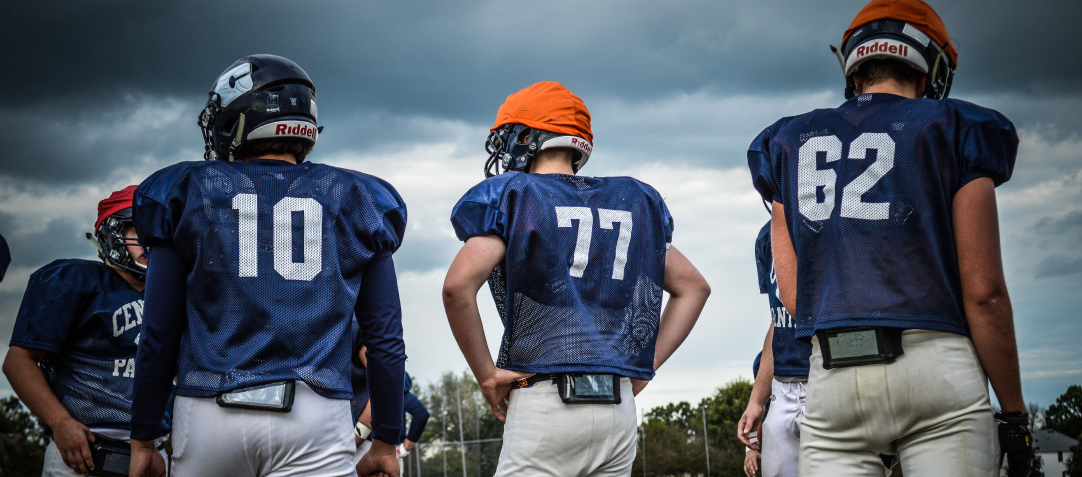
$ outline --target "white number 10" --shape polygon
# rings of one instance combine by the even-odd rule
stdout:
[[[578,220],[577,240],[573,255],[573,262],[570,268],[570,276],[581,278],[588,263],[593,230],[593,213],[590,207],[555,207],[558,227],[573,227],[572,220]],[[612,230],[614,223],[620,223],[619,233],[617,241],[611,279],[623,280],[633,225],[632,213],[628,211],[605,209],[598,209],[599,226],[603,229]]]
[[[273,207],[273,250],[274,268],[284,279],[310,281],[322,271],[322,204],[310,198],[284,197]],[[258,200],[255,194],[242,193],[235,196],[232,202],[233,209],[238,210],[238,273],[240,277],[258,277]],[[303,216],[303,262],[293,262],[293,233],[292,212],[301,212]]]

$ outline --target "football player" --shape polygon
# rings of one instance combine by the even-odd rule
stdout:
[[[135,361],[143,323],[143,294],[147,260],[142,246],[138,244],[131,219],[132,196],[136,185],[115,192],[99,203],[94,233],[86,235],[96,245],[101,262],[76,259],[57,260],[41,268],[31,275],[15,324],[3,370],[16,394],[46,426],[46,433],[52,437],[45,454],[43,476],[72,476],[98,470],[94,459],[116,449],[123,450],[130,435]],[[169,432],[160,415],[155,432],[145,437],[151,444]],[[157,451],[147,455],[156,468],[164,469],[164,461]],[[167,399],[170,388],[164,389]]]
[[[781,298],[796,322],[796,337],[812,341],[806,411],[800,427],[800,476],[879,476],[884,470],[878,454],[898,455],[904,475],[935,476],[988,476],[997,474],[997,432],[987,388],[989,381],[1002,408],[996,415],[1000,447],[1007,452],[1011,475],[1028,475],[1032,454],[1021,387],[1012,313],[1001,262],[995,188],[1011,178],[1019,142],[1013,124],[999,112],[947,97],[959,58],[943,23],[934,10],[921,0],[873,0],[859,12],[842,39],[840,57],[847,82],[845,104],[779,120],[762,132],[749,147],[748,158],[755,188],[772,204],[772,244]]]
[[[205,140],[207,161],[180,163],[158,171],[141,184],[135,195],[135,225],[142,242],[152,247],[148,273],[145,332],[136,372],[131,475],[148,475],[146,464],[170,379],[178,375],[173,474],[180,476],[302,475],[341,476],[379,472],[399,476],[395,448],[401,425],[404,352],[399,296],[391,254],[400,246],[406,221],[406,207],[393,186],[373,176],[304,160],[318,138],[316,92],[310,77],[294,62],[271,54],[242,57],[217,78],[199,122]],[[351,316],[355,313],[367,351],[374,446],[354,470],[354,444],[350,406]]]
[[[764,477],[794,477],[798,475],[797,463],[799,451],[800,421],[803,416],[811,348],[810,343],[796,339],[794,323],[782,304],[778,291],[770,240],[770,221],[760,231],[755,244],[755,252],[760,292],[767,294],[772,319],[762,351],[762,374],[756,373],[755,383],[747,408],[738,424],[738,438],[747,446],[762,450],[762,472]],[[765,432],[760,433],[758,445],[750,441],[750,433],[760,425],[760,419]],[[768,414],[764,409],[768,405],[775,411]]]
[[[671,244],[672,220],[661,196],[651,187],[630,177],[592,177],[575,175],[593,152],[590,115],[582,100],[557,82],[540,82],[511,95],[499,109],[486,146],[490,156],[485,168],[488,178],[467,192],[453,209],[451,220],[458,238],[466,242],[449,269],[443,289],[444,304],[453,333],[497,419],[507,422],[496,475],[629,475],[636,450],[636,422],[634,397],[688,335],[707,299],[710,287],[692,264]],[[505,327],[498,362],[493,364],[476,303],[477,291],[487,280]],[[663,313],[661,307],[663,289],[671,294]]]

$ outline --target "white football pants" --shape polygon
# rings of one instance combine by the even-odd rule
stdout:
[[[800,423],[804,413],[807,377],[799,377],[802,379],[789,379],[793,377],[782,377],[786,382],[782,382],[775,378],[772,382],[772,399],[768,413],[763,422],[761,467],[763,477],[798,477],[798,460],[800,444]]]
[[[564,404],[559,396],[556,384],[545,381],[527,388],[513,389],[511,393],[496,476],[543,476],[566,477],[595,476],[630,476],[637,448],[636,408],[630,380],[621,378],[621,404]]]
[[[824,370],[819,342],[814,338],[805,414],[801,424],[800,477],[883,476],[884,468],[878,454],[898,455],[903,475],[926,477],[997,476],[998,439],[988,395],[987,379],[970,339],[958,334],[920,330],[906,330],[902,336],[904,354],[893,363],[839,368]]]
[[[219,407],[214,398],[176,397],[174,413],[173,475],[179,477],[221,477],[356,476],[353,460],[356,449],[349,401],[323,398],[301,381],[297,381],[295,398],[291,412],[285,413]]]

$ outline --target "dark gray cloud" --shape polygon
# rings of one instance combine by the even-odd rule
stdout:
[[[1082,210],[1073,210],[1061,216],[1057,217],[1045,217],[1038,221],[1035,226],[1036,230],[1043,233],[1058,234],[1071,232],[1082,231]]]
[[[1082,257],[1072,257],[1056,254],[1047,257],[1037,264],[1037,269],[1036,278],[1049,278],[1082,273]]]
[[[863,1],[830,4],[794,1],[751,4],[744,2],[549,2],[515,3],[489,1],[396,3],[333,1],[315,3],[275,0],[253,4],[203,1],[167,2],[108,1],[76,4],[54,1],[9,4],[0,28],[0,44],[6,45],[5,62],[20,71],[0,78],[4,90],[21,92],[0,98],[0,105],[33,104],[46,97],[95,96],[141,91],[151,94],[202,98],[215,75],[237,57],[254,52],[273,52],[295,59],[314,77],[323,97],[335,99],[327,107],[401,111],[480,120],[508,93],[540,79],[557,79],[581,94],[640,99],[703,89],[758,91],[814,90],[841,86],[838,67],[826,45],[837,42]],[[1044,94],[1078,90],[1081,85],[1082,39],[1071,33],[1082,6],[1069,1],[1019,3],[1004,1],[935,2],[961,52],[958,89],[986,92],[1009,90]]]
[[[696,94],[769,96],[818,91],[841,91],[842,79],[827,44],[834,44],[864,1],[830,4],[794,1],[753,4],[735,1],[510,3],[489,1],[396,3],[333,1],[315,3],[275,0],[251,4],[212,1],[150,2],[111,0],[87,4],[52,1],[13,3],[0,21],[0,44],[13,74],[0,76],[0,88],[15,94],[0,95],[0,175],[58,184],[106,178],[110,167],[159,166],[184,159],[199,159],[199,135],[193,124],[213,78],[235,59],[249,53],[270,52],[296,59],[313,77],[319,89],[321,120],[329,127],[319,149],[364,148],[371,150],[430,140],[444,131],[410,122],[418,117],[486,125],[506,95],[543,78],[561,81],[595,105],[599,101],[638,103]],[[1069,34],[1082,4],[1061,1],[1024,5],[1004,1],[935,2],[961,52],[955,97],[1020,95],[1018,124],[1042,124],[1046,133],[1060,139],[1082,129],[1082,119],[1074,108],[1054,107],[1082,88],[1082,38]],[[644,142],[676,137],[669,150],[678,157],[718,157],[722,137],[679,137],[665,131],[702,118],[686,116],[627,138],[625,154],[635,155]],[[769,121],[744,117],[739,130],[727,129],[726,157],[740,157],[735,152]]]
[[[95,254],[93,246],[85,237],[85,233],[93,229],[93,224],[80,224],[71,219],[59,218],[48,220],[42,228],[40,224],[28,224],[11,214],[0,212],[0,229],[8,243],[12,258],[11,268],[39,266],[61,257],[85,257]]]

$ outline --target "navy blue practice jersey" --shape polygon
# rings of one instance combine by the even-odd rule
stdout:
[[[174,247],[187,269],[187,328],[183,333],[178,365],[178,395],[208,397],[242,387],[283,380],[301,380],[325,398],[351,399],[351,322],[365,265],[398,249],[406,222],[406,207],[394,187],[375,177],[322,164],[256,160],[251,162],[185,162],[158,171],[137,188],[134,200],[134,219],[138,235],[144,244]]]
[[[505,328],[497,366],[502,368],[537,373],[578,372],[612,373],[639,379],[653,378],[653,357],[660,314],[666,251],[671,239],[672,219],[658,191],[630,177],[590,177],[510,172],[484,180],[464,195],[453,209],[451,220],[459,239],[465,241],[474,236],[498,235],[507,245],[506,257],[488,282]]]
[[[100,262],[74,259],[53,261],[32,274],[17,316],[10,345],[49,352],[39,364],[53,393],[75,420],[89,427],[130,429],[135,360],[143,319],[143,293],[136,290],[115,272]]]
[[[754,185],[764,199],[782,203],[797,259],[797,337],[809,337],[817,330],[859,326],[879,326],[944,331],[967,335],[952,221],[953,194],[974,179],[988,177],[998,186],[1011,178],[1019,141],[1013,124],[1000,113],[959,100],[908,99],[888,94],[865,94],[850,99],[836,109],[824,109],[780,120],[760,133],[747,152]]]
[[[797,339],[795,323],[783,305],[778,288],[772,253],[770,237],[771,225],[769,220],[759,233],[755,245],[755,255],[758,274],[760,293],[767,295],[774,328],[772,342],[773,364],[773,375],[778,376],[808,376],[810,367],[811,346],[809,342]]]

